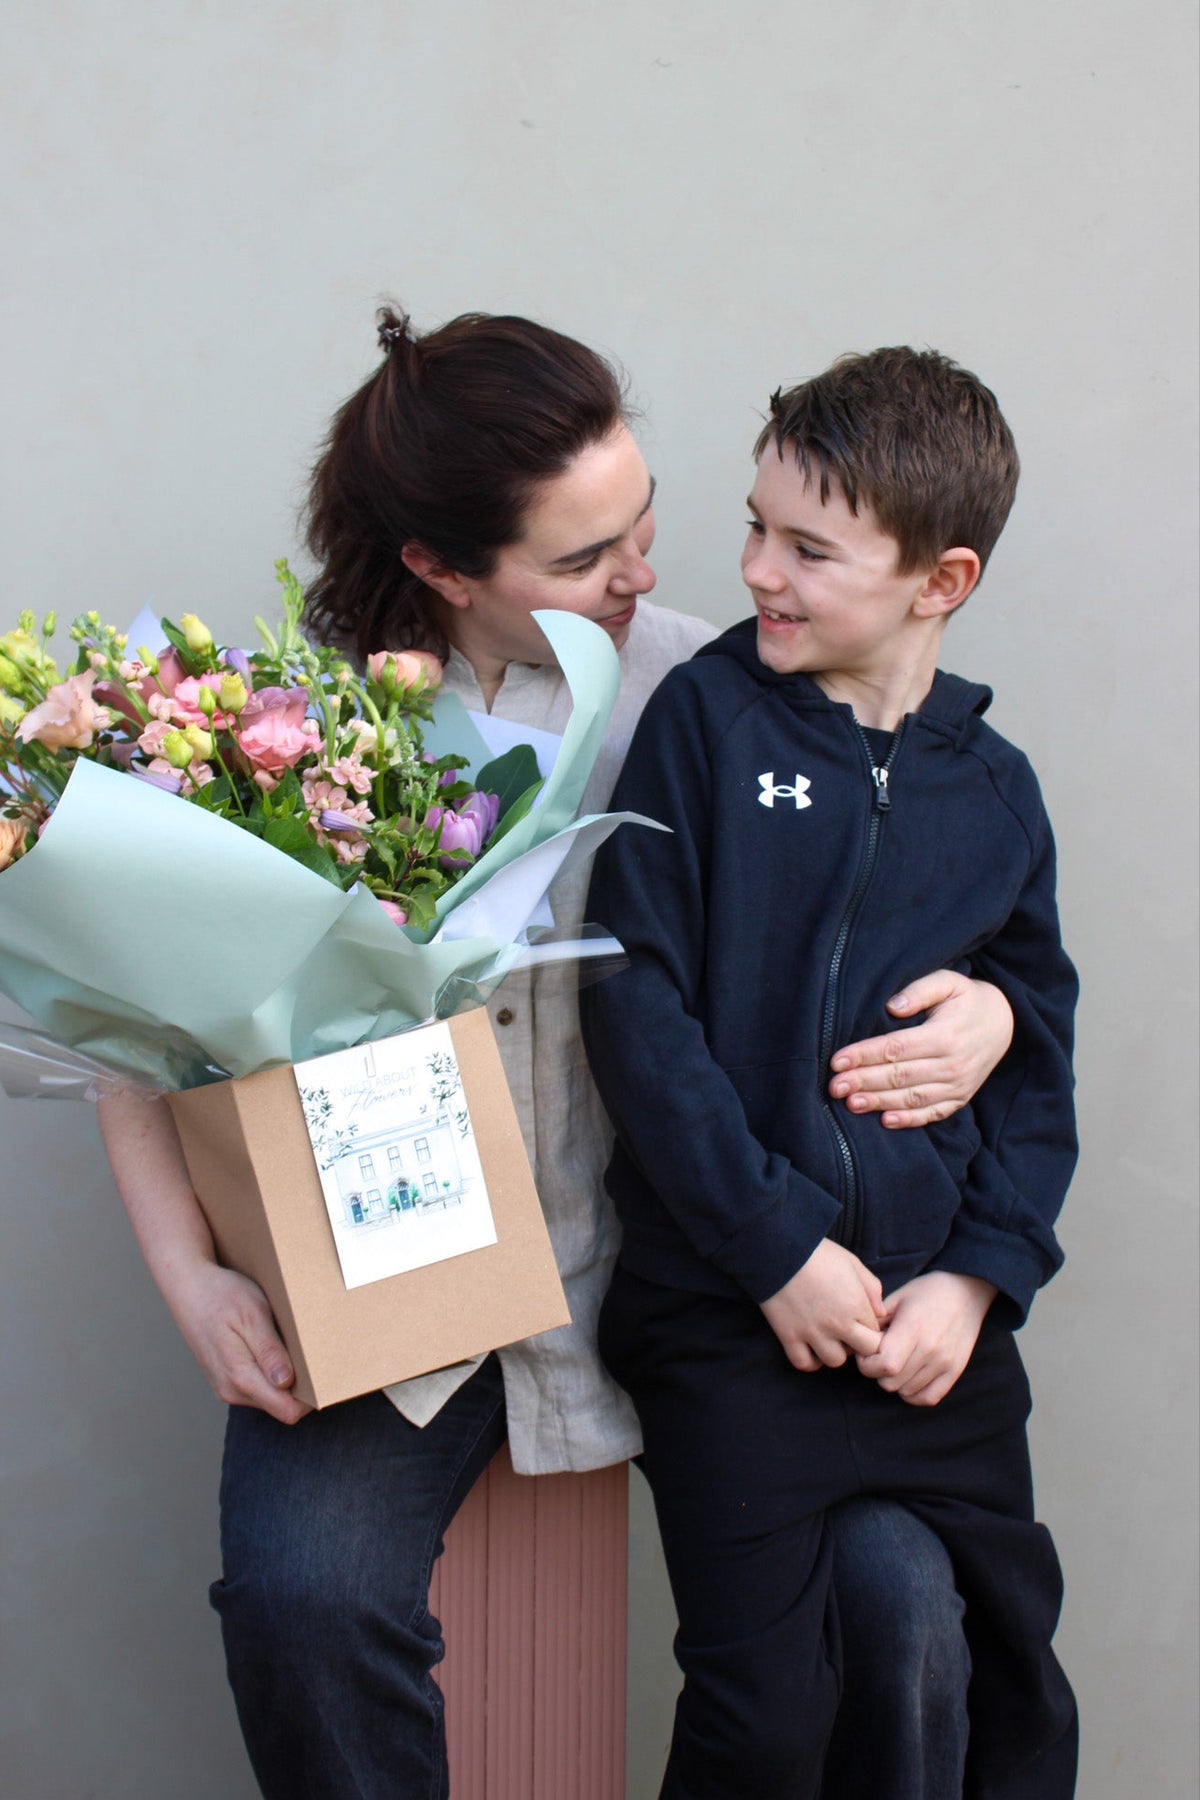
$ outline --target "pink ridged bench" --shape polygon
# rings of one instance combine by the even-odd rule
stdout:
[[[430,1604],[443,1629],[449,1651],[437,1674],[446,1700],[452,1800],[621,1800],[624,1793],[627,1541],[627,1469],[624,1465],[583,1475],[516,1477],[506,1448],[499,1453],[455,1520],[434,1575]]]

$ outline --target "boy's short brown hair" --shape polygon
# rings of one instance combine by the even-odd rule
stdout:
[[[781,457],[789,444],[807,480],[819,471],[821,501],[825,502],[835,481],[854,514],[866,503],[880,526],[899,543],[898,572],[904,574],[935,565],[943,552],[953,546],[974,549],[984,567],[1011,509],[1020,471],[1015,444],[993,393],[972,374],[937,352],[895,347],[839,358],[824,374],[771,397],[769,417],[755,445],[756,461],[772,443]]]

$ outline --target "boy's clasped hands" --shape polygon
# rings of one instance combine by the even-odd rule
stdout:
[[[826,1238],[784,1287],[762,1304],[762,1311],[794,1367],[802,1372],[841,1367],[853,1354],[860,1373],[912,1405],[935,1406],[947,1395],[965,1368],[997,1289],[979,1278],[934,1269],[916,1277],[885,1298],[880,1281],[851,1251]]]

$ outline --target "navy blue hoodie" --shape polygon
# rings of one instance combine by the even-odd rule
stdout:
[[[991,691],[939,673],[923,707],[883,742],[804,675],[778,675],[758,661],[755,620],[734,627],[668,675],[642,714],[612,806],[642,812],[672,828],[622,827],[598,853],[587,913],[622,940],[630,967],[585,989],[580,1004],[592,1070],[618,1136],[606,1181],[624,1228],[622,1262],[644,1278],[687,1289],[765,1299],[779,1290],[827,1234],[852,1249],[881,1278],[885,1293],[930,1267],[987,1278],[1008,1298],[996,1307],[1015,1324],[1062,1259],[1052,1230],[1076,1161],[1070,1057],[1077,978],[1061,946],[1056,908],[1053,837],[1029,761],[981,720]],[[884,1002],[913,979],[946,965],[1001,986],[1017,1019],[1013,1049],[966,1109],[926,1129],[890,1131],[828,1099],[829,1057],[842,1044],[895,1029]]]

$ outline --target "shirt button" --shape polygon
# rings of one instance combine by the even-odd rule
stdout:
[[[506,1026],[512,1023],[514,1015],[511,1009],[506,1006],[500,1009],[495,1016],[497,1025]]]

